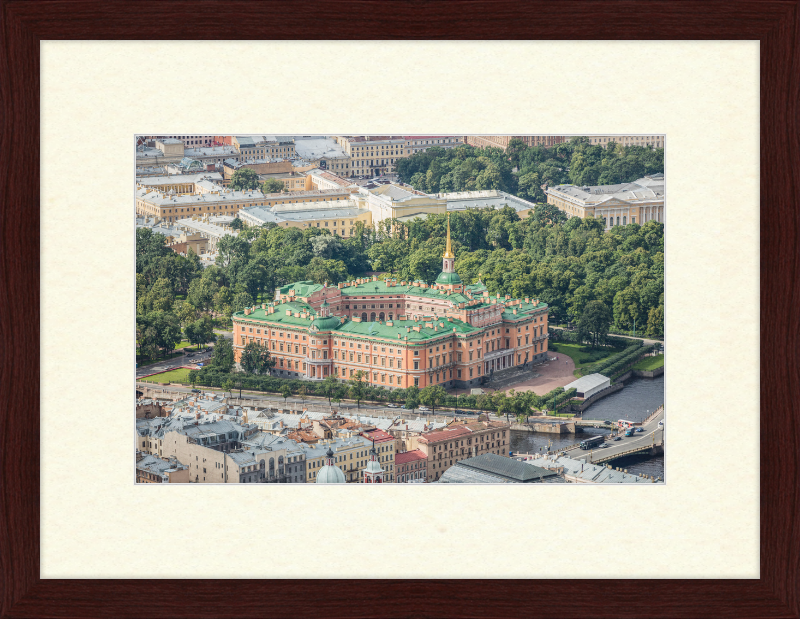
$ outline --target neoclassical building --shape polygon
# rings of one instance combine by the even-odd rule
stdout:
[[[533,298],[515,299],[508,295],[491,295],[480,279],[475,285],[464,285],[455,270],[448,223],[447,239],[442,271],[433,284],[364,278],[331,286],[304,281],[277,288],[274,301],[233,313],[234,347],[237,362],[247,342],[255,341],[267,346],[276,361],[274,372],[278,376],[319,380],[335,373],[342,381],[348,379],[360,370],[365,372],[370,384],[392,389],[419,386],[469,387],[477,384],[492,372],[545,359],[547,350],[548,305]]]
[[[665,178],[663,173],[653,173],[630,183],[623,183],[612,185],[589,186],[559,185],[546,189],[547,203],[555,206],[566,214],[567,218],[576,217],[584,218],[597,217],[604,219],[606,231],[615,226],[636,223],[641,225],[652,220],[664,223],[665,189]]]

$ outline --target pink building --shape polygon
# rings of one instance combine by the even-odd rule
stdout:
[[[406,483],[410,481],[424,481],[427,476],[427,455],[418,449],[416,450],[395,454],[396,475],[397,483]]]

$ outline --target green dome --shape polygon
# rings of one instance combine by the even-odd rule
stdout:
[[[314,319],[311,326],[317,328],[318,330],[325,331],[331,330],[336,328],[339,326],[340,322],[338,318],[334,316],[329,316],[327,317],[318,317]]]
[[[435,282],[439,284],[452,285],[463,284],[458,274],[454,272],[452,273],[441,272],[437,278]]]

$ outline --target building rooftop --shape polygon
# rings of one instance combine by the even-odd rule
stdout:
[[[564,390],[566,391],[573,388],[582,393],[609,382],[610,378],[598,373],[588,375],[584,376],[564,386]]]
[[[296,137],[294,141],[295,145],[295,150],[300,157],[312,161],[324,158],[345,158],[347,155],[339,144],[334,139],[323,137]]]
[[[364,437],[376,443],[383,443],[393,441],[394,437],[383,430],[377,428],[372,430],[368,430],[362,433]]]
[[[309,175],[315,176],[326,180],[334,183],[342,187],[348,187],[354,184],[350,181],[328,171],[317,169],[313,169],[308,172]]]
[[[398,453],[395,454],[395,463],[399,465],[400,464],[404,464],[421,460],[426,460],[427,456],[420,450],[418,449],[416,450]]]
[[[461,466],[521,483],[543,480],[557,474],[553,471],[536,466],[527,462],[521,462],[512,458],[498,455],[493,453],[487,453],[459,461],[456,466]]]
[[[436,483],[458,483],[481,484],[514,483],[520,483],[518,481],[490,474],[477,469],[460,466],[457,464],[447,469]]]
[[[335,439],[321,440],[317,443],[313,444],[303,443],[301,447],[306,456],[306,460],[314,458],[324,457],[329,448],[335,453],[339,451],[356,447],[371,447],[372,442],[363,437],[355,435],[346,439]]]
[[[187,466],[174,459],[174,464],[168,460],[164,460],[156,456],[147,454],[135,464],[137,469],[166,477],[165,473],[173,472],[187,468]]]
[[[170,185],[182,183],[197,183],[204,180],[213,182],[222,180],[222,175],[217,172],[204,172],[185,174],[179,174],[139,177],[137,172],[137,181],[140,185],[154,187],[162,185]]]
[[[437,197],[447,200],[447,211],[456,211],[465,210],[469,208],[490,208],[499,209],[506,205],[518,211],[526,211],[534,208],[535,204],[513,195],[497,190],[487,190],[483,191],[460,192],[450,193],[443,193],[437,194]]]
[[[185,219],[181,219],[176,222],[176,225],[192,229],[214,238],[219,238],[230,235],[233,236],[239,236],[237,231],[228,229],[216,224],[200,220],[194,220],[190,218]]]
[[[613,199],[628,202],[644,202],[663,201],[665,194],[665,179],[662,173],[645,176],[630,183],[625,183],[610,185],[591,186],[559,185],[549,188],[546,193],[553,192],[563,194],[581,201],[588,205],[598,205]]]
[[[450,440],[462,437],[470,436],[472,433],[466,426],[455,426],[439,430],[426,433],[420,436],[419,440],[423,441],[426,443],[431,443]]]
[[[533,460],[522,460],[523,465],[552,470],[563,468],[564,474],[587,483],[652,483],[651,479],[622,471],[618,471],[605,465],[590,464],[563,456],[553,458],[549,457],[538,458]]]
[[[258,190],[246,191],[239,191],[227,189],[212,193],[196,194],[170,194],[143,186],[136,189],[136,197],[153,204],[160,205],[189,206],[200,203],[229,203],[235,201],[244,201],[265,200],[266,196]],[[200,183],[207,183],[210,181],[200,181]]]

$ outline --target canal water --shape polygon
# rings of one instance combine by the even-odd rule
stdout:
[[[630,381],[622,390],[605,397],[588,407],[583,413],[583,418],[611,421],[626,419],[633,421],[642,421],[659,406],[664,403],[664,375],[653,379],[637,378]],[[554,434],[511,431],[511,450],[515,453],[541,453],[571,446],[583,439],[598,434],[606,435],[611,431],[586,427],[582,434]],[[614,466],[627,469],[633,474],[646,474],[664,479],[664,456],[633,456],[614,461]]]

